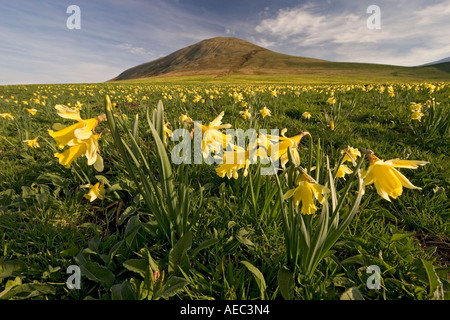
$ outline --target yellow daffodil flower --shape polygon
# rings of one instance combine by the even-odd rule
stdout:
[[[7,120],[14,120],[14,115],[13,117],[11,113],[1,113],[0,116],[1,117]]]
[[[35,138],[31,140],[26,140],[22,141],[24,142],[31,148],[39,148],[40,146],[38,142],[37,141],[38,137]]]
[[[32,115],[35,115],[36,114],[38,110],[33,108],[29,109],[31,108],[26,108],[27,112]]]
[[[335,104],[336,103],[336,99],[333,95],[332,97],[328,98],[327,103],[331,104]]]
[[[304,132],[299,135],[289,138],[285,136],[287,130],[286,128],[281,131],[281,137],[274,137],[278,140],[280,140],[280,142],[268,145],[268,153],[270,156],[272,163],[280,159],[281,167],[284,168],[289,159],[288,153],[291,149],[291,155],[296,166],[300,165],[300,157],[297,149],[302,138],[306,135],[310,136],[309,132]],[[274,136],[269,136],[269,139],[273,140]]]
[[[246,111],[240,111],[239,113],[244,120],[252,118],[251,117],[251,112],[250,114],[249,109],[244,110]]]
[[[221,146],[225,150],[228,143],[231,141],[232,137],[229,135],[225,135],[219,130],[224,129],[228,129],[232,127],[231,124],[222,124],[222,119],[224,115],[224,110],[217,117],[206,126],[199,123],[195,123],[197,129],[201,130],[202,134],[202,149],[203,157],[206,158],[212,152],[218,152]]]
[[[263,109],[260,110],[260,112],[263,118],[265,118],[267,116],[271,116],[271,111],[265,106],[264,105]]]
[[[73,146],[76,142],[76,140],[84,140],[89,139],[92,134],[93,134],[92,130],[96,127],[99,122],[99,118],[91,118],[93,119],[82,120],[70,126],[62,128],[58,131],[48,130],[50,136],[54,138],[58,148],[62,149],[66,146]]]
[[[351,160],[356,161],[357,157],[360,157],[361,155],[360,151],[356,148],[354,148],[349,146],[345,149],[341,150],[341,154],[345,154],[343,161],[343,162],[347,161],[351,162],[353,161]],[[350,154],[350,158],[349,156],[348,154]]]
[[[67,168],[70,168],[74,160],[75,160],[81,156],[85,156],[88,160],[88,165],[93,165],[97,171],[103,171],[103,159],[98,153],[98,144],[99,134],[93,134],[89,139],[83,140],[76,140],[70,148],[65,151],[61,153],[56,153],[53,155],[59,159],[59,163]]]
[[[336,176],[336,177],[340,178],[344,178],[345,180],[344,176],[347,174],[350,174],[354,172],[346,165],[340,165],[337,171]]]
[[[187,122],[193,123],[191,122],[193,122],[192,118],[191,118],[188,116],[184,114],[182,114],[179,119],[182,124],[183,122],[183,124]]]
[[[304,112],[302,115],[302,117],[306,119],[310,119],[311,115],[310,112]]]
[[[104,199],[106,194],[106,190],[104,187],[104,183],[97,182],[94,186],[88,185],[90,188],[89,192],[85,195],[83,196],[87,199],[91,202],[92,202],[98,198],[98,199],[102,200]]]
[[[375,156],[371,149],[365,152],[370,162],[369,168],[361,174],[364,180],[364,187],[373,183],[374,183],[378,194],[385,200],[390,201],[389,197],[396,198],[401,195],[404,187],[411,189],[422,189],[415,186],[402,174],[395,168],[405,168],[414,169],[429,163],[425,161],[413,160],[405,160],[395,159],[384,161]]]
[[[173,135],[172,129],[171,131],[168,127],[168,126],[170,123],[168,122],[164,124],[164,141],[168,140],[167,139],[167,137],[172,137]]]
[[[317,211],[317,207],[314,202],[315,197],[322,205],[325,201],[324,194],[328,193],[329,189],[325,187],[314,182],[312,178],[303,173],[301,173],[296,180],[296,187],[287,191],[283,196],[284,200],[288,199],[292,197],[294,205],[297,208],[301,202],[302,203],[301,212],[303,214],[313,214]]]
[[[420,111],[414,111],[413,113],[412,111],[411,118],[412,120],[416,120],[421,121],[421,118],[425,115]]]
[[[244,177],[248,176],[248,168],[250,163],[249,154],[250,154],[249,150],[245,150],[242,148],[237,148],[237,146],[235,151],[224,151],[223,162],[216,170],[217,175],[222,178],[226,175],[229,180],[232,176],[236,180],[238,177],[238,170],[244,168]]]
[[[422,104],[418,104],[414,102],[411,102],[410,109],[413,112],[420,112],[422,108]]]

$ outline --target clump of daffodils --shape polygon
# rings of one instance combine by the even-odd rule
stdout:
[[[416,120],[421,121],[421,119],[424,115],[422,112],[422,108],[423,108],[422,104],[417,104],[419,103],[412,102],[410,106],[411,113],[412,111],[411,118],[412,120]]]

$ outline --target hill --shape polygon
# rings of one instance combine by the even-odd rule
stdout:
[[[446,57],[446,58],[441,59],[437,61],[435,61],[421,65],[422,66],[426,66],[440,64],[450,62],[450,57]]]
[[[228,37],[218,37],[202,41],[181,49],[166,56],[131,68],[123,72],[111,81],[139,79],[159,77],[209,76],[220,77],[238,75],[308,75],[327,76],[348,75],[352,76],[412,78],[419,80],[431,80],[435,79],[450,80],[450,62],[428,66],[410,67],[363,63],[333,62],[324,60],[281,54],[256,45],[241,39]]]

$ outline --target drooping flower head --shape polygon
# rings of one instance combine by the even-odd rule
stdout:
[[[284,200],[288,199],[292,197],[293,204],[297,208],[301,202],[302,205],[301,210],[301,214],[313,214],[317,211],[317,207],[314,202],[314,197],[319,203],[323,204],[325,201],[324,195],[329,192],[329,189],[317,183],[308,175],[302,172],[296,179],[296,187],[287,191],[283,196]]]
[[[86,194],[83,196],[91,202],[92,202],[98,198],[98,199],[102,200],[104,199],[106,194],[106,190],[104,187],[104,183],[102,182],[98,182],[94,185],[87,185],[90,189],[87,194]]]
[[[429,163],[425,161],[392,159],[385,161],[380,159],[374,155],[373,151],[367,149],[366,155],[369,160],[370,164],[368,169],[361,174],[364,180],[364,187],[371,184],[374,184],[378,194],[385,200],[390,201],[390,197],[394,199],[401,195],[404,187],[411,189],[422,189],[415,186],[402,174],[395,168],[405,168],[414,169]]]
[[[36,114],[38,110],[34,108],[26,108],[27,112],[32,115],[35,115]]]
[[[244,120],[249,119],[251,118],[251,114],[249,110],[250,109],[245,109],[247,110],[241,111],[239,113]]]
[[[271,112],[265,105],[260,111],[261,114],[264,119],[267,116],[271,116]]]
[[[336,176],[336,177],[340,178],[344,178],[345,180],[345,175],[353,173],[353,172],[348,166],[343,164],[344,165],[340,165],[337,171]]]
[[[341,150],[341,154],[345,154],[343,161],[343,162],[347,161],[352,162],[357,160],[357,157],[361,157],[361,152],[356,148],[354,148],[349,146],[345,149]]]
[[[272,162],[279,160],[281,163],[281,167],[284,168],[289,159],[288,151],[290,151],[293,160],[296,166],[300,164],[300,157],[298,151],[298,147],[302,138],[307,135],[311,136],[309,132],[303,132],[300,134],[290,138],[285,136],[287,130],[286,128],[281,131],[281,136],[267,136],[271,140],[280,141],[270,144],[269,143],[268,154],[270,157]]]
[[[63,118],[77,121],[77,123],[67,127],[60,124],[55,124],[54,126],[57,131],[49,130],[49,135],[55,139],[56,144],[59,149],[63,149],[67,146],[71,147],[63,152],[54,154],[59,160],[60,164],[70,168],[74,160],[81,156],[85,156],[88,160],[88,165],[94,165],[94,168],[98,171],[103,171],[103,158],[99,155],[98,142],[101,135],[95,134],[94,130],[98,123],[104,120],[107,116],[101,115],[95,118],[85,120],[81,118],[78,108],[71,108],[61,105],[56,105],[55,108],[58,112],[58,115]]]
[[[14,120],[14,115],[13,117],[11,113],[1,113],[0,116],[1,117],[7,120]]]
[[[39,148],[40,146],[38,142],[37,143],[38,137],[35,138],[30,140],[24,140],[25,143],[31,148]]]
[[[231,124],[222,124],[222,119],[224,115],[224,110],[217,117],[206,126],[196,122],[195,123],[196,129],[201,130],[202,136],[202,149],[203,157],[206,158],[210,154],[215,152],[219,152],[221,147],[225,150],[227,145],[232,139],[231,135],[225,135],[219,130],[224,129],[228,129],[232,127]]]

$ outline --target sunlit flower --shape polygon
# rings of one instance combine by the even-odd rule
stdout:
[[[416,120],[421,121],[421,118],[425,115],[420,111],[414,111],[413,113],[412,111],[411,118],[412,120]]]
[[[332,97],[328,98],[327,103],[331,104],[335,104],[336,103],[336,99],[333,95]]]
[[[73,162],[78,158],[82,156],[86,157],[88,161],[88,165],[93,165],[97,171],[103,171],[103,159],[98,153],[98,144],[99,134],[92,134],[89,139],[83,140],[77,140],[70,148],[65,151],[61,153],[55,153],[54,156],[58,158],[60,164],[66,167],[66,168],[70,168]]]
[[[395,95],[394,88],[391,86],[388,87],[388,92],[390,97],[394,97]]]
[[[310,119],[311,117],[311,113],[309,112],[304,112],[302,115],[302,117],[306,119]]]
[[[31,148],[39,148],[40,146],[38,142],[37,141],[38,137],[35,138],[31,140],[26,140],[22,141],[24,142]]]
[[[11,113],[1,113],[0,116],[1,117],[7,120],[14,120],[14,115],[13,117]]]
[[[335,130],[335,126],[334,121],[331,121],[330,126],[330,128],[333,132]]]
[[[295,166],[298,166],[300,163],[300,156],[297,149],[299,145],[302,138],[306,135],[310,136],[309,132],[304,132],[296,136],[289,138],[285,136],[287,129],[283,129],[281,133],[281,137],[277,137],[269,136],[269,140],[275,140],[280,141],[269,145],[268,148],[268,153],[272,162],[279,160],[282,168],[284,168],[286,164],[289,160],[288,152],[290,151]]]
[[[171,131],[168,127],[168,126],[170,123],[168,122],[164,124],[164,139],[166,142],[167,137],[172,137],[173,135],[172,129]]]
[[[78,143],[79,140],[84,140],[89,139],[92,134],[93,134],[92,130],[96,127],[99,122],[98,118],[91,118],[93,119],[82,120],[70,126],[62,128],[58,131],[49,130],[49,135],[54,138],[58,148],[62,149],[66,146],[72,146]]]
[[[78,100],[75,105],[75,108],[80,109],[81,109],[82,105]]]
[[[249,110],[249,109],[244,110],[246,111],[240,111],[239,113],[244,120],[246,119],[250,119],[251,118],[251,114]]]
[[[231,141],[232,137],[229,135],[225,135],[219,130],[224,129],[228,129],[232,127],[231,124],[222,124],[222,119],[224,115],[224,110],[217,117],[206,126],[196,122],[195,125],[197,129],[201,130],[202,134],[202,153],[204,158],[208,157],[211,152],[218,152],[221,147],[225,150],[228,143]]]
[[[242,148],[237,148],[236,146],[236,150],[232,151],[224,151],[223,162],[220,166],[216,168],[216,173],[222,178],[226,175],[229,180],[232,176],[236,180],[238,177],[238,170],[244,168],[244,178],[248,173],[248,169],[250,162],[249,158],[250,154],[249,150],[245,150]]]
[[[352,162],[352,161],[356,161],[357,157],[361,157],[361,155],[360,151],[356,148],[354,148],[349,146],[345,149],[341,150],[341,154],[345,154],[343,161],[343,162],[347,161]],[[350,155],[350,156],[348,155],[349,153]]]
[[[102,182],[98,182],[94,185],[88,185],[90,188],[89,192],[83,196],[87,199],[91,202],[92,202],[98,198],[98,199],[102,200],[104,199],[106,194],[106,190],[104,187],[104,183]]]
[[[243,97],[242,93],[234,92],[233,94],[234,102],[237,103],[241,101],[242,99],[243,101]]]
[[[276,90],[273,90],[270,92],[271,96],[276,97],[277,97],[278,94]]]
[[[340,178],[344,178],[345,180],[344,176],[347,174],[350,174],[354,172],[346,165],[340,165],[337,171],[336,176],[336,177]]]
[[[27,112],[32,115],[35,115],[36,114],[38,110],[33,108],[29,109],[31,108],[26,108]]]
[[[418,103],[420,104],[413,102],[411,102],[410,109],[413,112],[420,112],[422,108],[422,104]]]
[[[260,111],[261,114],[264,119],[267,116],[271,116],[271,112],[265,105]]]
[[[88,165],[93,165],[97,171],[103,171],[103,160],[98,151],[98,140],[100,136],[99,134],[95,134],[94,130],[98,123],[104,120],[107,117],[104,115],[94,118],[83,120],[80,115],[78,109],[74,108],[70,108],[62,105],[58,105],[54,107],[58,110],[58,115],[67,119],[75,120],[78,122],[70,126],[65,127],[57,123],[53,126],[57,131],[49,130],[49,134],[55,139],[56,144],[59,149],[69,146],[70,148],[63,152],[54,154],[58,159],[60,164],[70,168],[72,164],[72,162],[81,156],[85,156],[88,161]]]
[[[413,160],[405,160],[395,159],[384,161],[375,156],[371,149],[365,152],[370,162],[369,168],[361,174],[364,180],[364,187],[373,183],[374,183],[378,194],[385,200],[390,201],[389,197],[396,198],[401,195],[404,187],[411,189],[422,189],[415,186],[402,174],[395,168],[405,168],[414,169],[429,163],[425,161]]]
[[[180,121],[180,122],[184,123],[189,122],[193,122],[193,120],[188,116],[184,114],[182,114],[179,119]]]
[[[329,189],[324,186],[318,184],[313,181],[311,177],[303,173],[301,173],[296,180],[296,187],[287,191],[283,196],[284,200],[291,198],[296,209],[302,202],[301,213],[304,214],[313,214],[317,211],[317,207],[314,202],[314,198],[318,200],[319,203],[323,204],[325,201],[324,195],[329,192]]]

